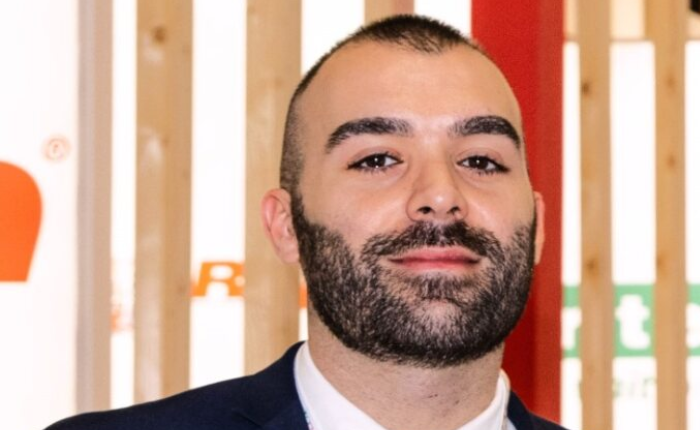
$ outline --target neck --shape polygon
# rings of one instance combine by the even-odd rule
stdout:
[[[377,361],[347,348],[315,317],[309,315],[309,349],[315,364],[327,380],[347,399],[387,429],[416,430],[420,429],[453,430],[470,421],[486,409],[494,397],[502,358],[502,347],[478,360],[461,365],[438,369],[429,369],[408,365]]]

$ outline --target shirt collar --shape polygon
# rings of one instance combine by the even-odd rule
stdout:
[[[298,351],[295,360],[295,384],[311,430],[386,430],[374,420],[347,399],[331,385],[314,364],[307,343],[304,343]],[[505,416],[509,394],[509,387],[506,376],[502,371],[497,383],[495,397],[486,409],[470,422],[463,425],[458,430],[488,430],[515,429]]]

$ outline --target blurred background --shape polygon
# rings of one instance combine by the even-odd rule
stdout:
[[[515,5],[506,1],[466,0],[363,1],[283,0],[28,0],[0,2],[0,387],[0,429],[39,429],[58,419],[83,411],[126,406],[261,369],[293,341],[305,338],[305,291],[297,269],[277,266],[258,226],[258,203],[263,191],[275,185],[283,116],[293,86],[321,55],[365,21],[400,12],[433,16],[480,40],[507,73],[523,106],[534,183],[548,201],[546,261],[539,270],[527,318],[508,350],[506,369],[532,408],[570,428],[700,429],[700,397],[700,169],[700,95],[700,14],[691,11],[692,1],[626,0],[591,2],[534,0]]]

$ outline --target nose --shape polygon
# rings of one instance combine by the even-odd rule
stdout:
[[[463,219],[466,215],[467,207],[465,198],[461,191],[457,181],[456,174],[446,163],[432,163],[421,170],[414,181],[410,197],[407,204],[407,210],[409,218],[414,221],[434,221],[447,223]]]

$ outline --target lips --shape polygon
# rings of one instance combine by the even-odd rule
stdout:
[[[425,270],[462,270],[467,269],[476,265],[481,261],[481,257],[466,249],[462,248],[423,248],[410,251],[397,256],[393,256],[388,258],[391,263],[406,269],[422,271]]]

